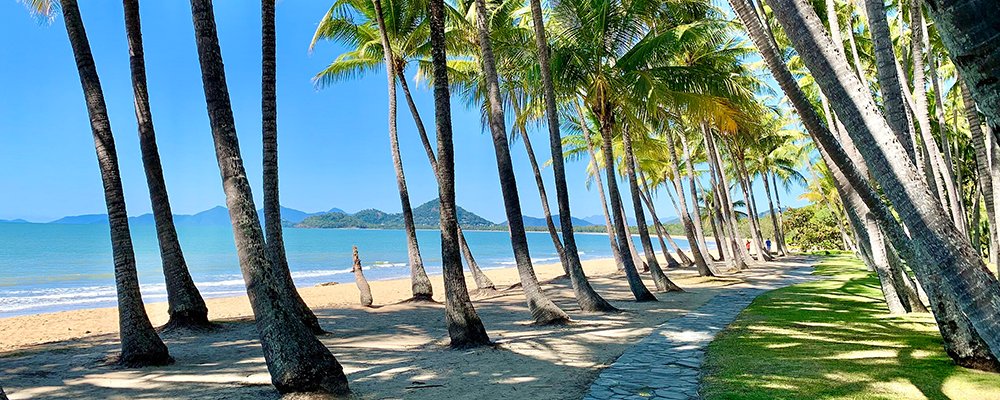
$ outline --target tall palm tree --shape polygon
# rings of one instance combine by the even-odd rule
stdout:
[[[60,4],[67,33],[74,55],[89,115],[108,213],[116,282],[121,346],[119,364],[128,367],[138,367],[169,364],[173,362],[167,348],[157,334],[149,320],[142,301],[137,274],[116,150],[104,96],[79,8],[75,0],[62,0]],[[51,18],[57,6],[49,0],[24,1],[31,12]]]
[[[266,234],[266,253],[270,260],[275,274],[274,283],[286,294],[289,307],[297,313],[307,327],[315,334],[326,333],[319,323],[318,319],[299,294],[292,279],[285,251],[281,222],[278,175],[276,88],[276,41],[274,17],[274,0],[263,0],[262,5],[262,91],[263,191],[263,211]]]
[[[677,154],[673,130],[669,126],[662,130],[666,134],[668,153],[672,169],[671,173],[672,181],[679,203],[678,205],[680,217],[693,255],[698,272],[700,276],[715,276],[709,267],[707,262],[702,253],[702,248],[699,244],[692,219],[690,215],[683,189],[682,180],[680,174],[680,165]]]
[[[575,240],[563,155],[555,88],[552,76],[549,45],[542,14],[541,0],[530,0],[532,23],[534,29],[548,131],[553,173],[565,255],[571,280],[578,303],[583,311],[612,311],[616,309],[597,294],[590,285],[582,268]]]
[[[411,283],[413,296],[411,300],[420,301],[431,301],[433,292],[430,281],[424,269],[416,236],[416,231],[406,183],[400,151],[396,126],[396,78],[395,67],[391,47],[387,33],[381,4],[381,0],[373,0],[384,56],[388,81],[389,115],[389,126],[390,144],[393,162],[401,204],[402,212],[407,240],[408,255],[411,266]]]
[[[201,328],[210,327],[207,307],[188,270],[176,232],[157,147],[148,96],[139,8],[138,0],[127,0],[123,2],[126,30],[130,52],[130,63],[140,147],[153,213],[164,274],[168,301],[168,311],[169,319],[163,330],[170,330],[176,328]]]
[[[496,66],[490,36],[490,28],[487,20],[489,13],[484,0],[476,0],[476,22],[480,51],[480,59],[488,95],[486,104],[489,108],[488,121],[493,141],[502,193],[511,238],[511,242],[523,290],[534,321],[539,324],[555,324],[567,322],[570,318],[543,293],[535,275],[531,262],[516,183],[506,133],[504,112]]]
[[[219,168],[233,229],[235,243],[267,366],[274,384],[280,393],[322,391],[337,394],[347,394],[350,390],[341,366],[330,352],[313,334],[296,311],[287,306],[291,293],[277,282],[275,268],[267,254],[263,232],[254,206],[252,193],[242,161],[217,33],[212,0],[191,0],[191,6],[194,29],[207,107]]]
[[[416,230],[401,157],[396,126],[396,86],[397,68],[405,68],[405,63],[399,61],[393,53],[381,1],[358,1],[338,1],[323,18],[311,45],[315,45],[317,40],[324,37],[343,38],[359,45],[358,49],[344,54],[319,75],[320,81],[331,82],[350,74],[374,68],[373,64],[377,64],[378,56],[371,54],[381,49],[383,61],[387,71],[389,99],[388,122],[390,147],[400,200],[406,238],[411,277],[412,301],[432,301],[433,289],[424,267],[416,235]],[[392,14],[394,27],[418,19],[420,14],[414,10],[403,15],[405,20],[399,21],[400,14]],[[353,17],[350,13],[360,13],[369,19],[365,24],[351,24]],[[374,19],[376,32],[372,32],[371,23]],[[392,11],[399,11],[397,7]]]
[[[418,109],[411,93],[405,71],[410,64],[416,63],[429,70],[431,49],[426,0],[393,1],[383,8],[383,12],[377,14],[373,2],[366,0],[342,0],[336,2],[320,21],[310,45],[310,52],[321,39],[335,40],[346,44],[353,49],[342,54],[326,68],[316,75],[314,80],[320,88],[342,80],[377,70],[379,65],[385,65],[385,47],[393,54],[393,71],[407,103],[432,170],[437,170],[437,159]],[[459,226],[460,246],[480,292],[485,294],[494,291],[494,285],[478,266],[464,238],[464,234]],[[429,282],[421,260],[417,263],[412,256],[410,260],[412,285],[420,292],[429,292],[433,289],[423,282]],[[408,236],[408,252],[412,241],[417,250],[415,236]],[[381,36],[384,31],[388,45],[383,45]],[[380,28],[376,14],[384,17]],[[408,199],[408,193],[401,193],[401,204],[404,196]],[[414,292],[415,297],[422,298],[427,296],[419,296]],[[454,43],[455,38],[446,40]]]
[[[833,134],[824,126],[815,110],[789,71],[771,38],[762,27],[763,23],[759,20],[745,0],[731,0],[730,4],[747,29],[748,35],[760,51],[769,69],[800,116],[801,120],[820,149],[838,182],[843,182],[849,187],[853,187],[886,230],[887,236],[902,258],[906,259],[919,277],[929,298],[950,355],[961,365],[985,367],[989,365],[996,366],[996,358],[991,355],[983,339],[976,333],[971,321],[958,310],[963,306],[948,298],[950,287],[938,281],[939,277],[935,276],[936,271],[929,270],[934,260],[928,254],[914,251],[919,248],[917,243],[911,243],[887,209],[853,164]],[[805,33],[799,30],[787,31],[788,37]],[[892,132],[886,127],[884,132]],[[812,12],[802,9],[807,14]]]
[[[1000,14],[993,12],[997,6],[992,0],[945,0],[933,2],[928,8],[928,12],[934,20],[937,29],[962,78],[972,93],[973,98],[988,120],[996,140],[1000,143],[1000,74],[995,67],[1000,59],[1000,41],[995,40],[1000,31]]]
[[[437,177],[439,193],[442,257],[445,292],[446,323],[452,347],[467,347],[488,345],[490,341],[485,329],[469,297],[462,271],[457,218],[455,199],[454,153],[452,137],[451,112],[445,33],[445,5],[443,0],[429,0],[428,9],[432,62],[436,128],[437,134],[437,167],[435,173]]]

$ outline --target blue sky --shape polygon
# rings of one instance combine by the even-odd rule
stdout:
[[[281,1],[277,6],[278,114],[282,205],[306,211],[318,211],[338,207],[352,212],[368,207],[397,212],[400,207],[388,145],[384,72],[317,91],[310,78],[344,50],[334,43],[321,43],[311,55],[306,51],[317,22],[330,6],[326,1]],[[70,46],[60,17],[49,24],[29,16],[22,4],[10,0],[0,2],[0,35],[7,38],[0,46],[0,183],[0,219],[23,218],[34,221],[46,221],[69,215],[106,212],[87,114]],[[205,107],[188,3],[184,1],[147,1],[142,3],[143,31],[152,111],[166,180],[174,212],[187,215],[224,203]],[[120,2],[82,2],[81,10],[102,82],[116,140],[129,215],[149,213],[150,207],[138,146],[122,11]],[[245,166],[260,203],[260,7],[245,2],[225,1],[215,3],[219,33]],[[494,221],[505,221],[491,140],[481,127],[478,111],[466,109],[462,100],[453,101],[458,205]],[[405,104],[400,98],[399,125],[402,152],[412,201],[417,205],[437,196],[436,185]],[[585,161],[567,163],[573,216],[601,214],[596,191],[585,188]],[[542,215],[535,186],[521,142],[514,142],[512,150],[524,215]],[[414,91],[427,127],[433,133],[433,110],[430,90],[421,86]],[[548,160],[545,131],[535,131],[537,157]],[[675,214],[664,195],[658,199],[658,214],[665,219]],[[800,187],[782,193],[783,203],[797,206]],[[551,170],[544,171],[551,195]],[[767,202],[759,191],[759,208]]]

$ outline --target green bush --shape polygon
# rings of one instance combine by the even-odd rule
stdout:
[[[843,245],[837,225],[841,223],[835,216],[833,212],[827,208],[813,205],[803,207],[790,210],[784,214],[784,224],[786,235],[786,243],[803,251],[808,251],[820,249],[827,250],[843,250]]]

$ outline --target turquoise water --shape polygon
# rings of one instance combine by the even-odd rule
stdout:
[[[0,317],[6,317],[83,308],[108,307],[116,304],[112,258],[108,227],[104,225],[0,224]],[[351,282],[352,246],[357,246],[369,280],[379,280],[408,277],[409,273],[404,232],[400,230],[306,229],[287,228],[284,232],[287,253],[293,277],[298,286],[306,287],[325,282]],[[235,252],[231,227],[178,227],[178,234],[190,270],[198,287],[205,297],[218,297],[245,294],[245,289]],[[145,302],[166,302],[166,296],[154,227],[150,225],[132,226],[132,233],[141,288]],[[468,243],[481,267],[485,269],[514,266],[508,233],[504,231],[466,231]],[[417,231],[425,266],[429,274],[441,274],[439,232],[432,230]],[[608,239],[605,234],[577,234],[578,249],[583,259],[611,257]],[[559,260],[547,232],[528,232],[531,257],[537,263],[555,263]],[[678,239],[678,245],[686,249],[686,241]]]

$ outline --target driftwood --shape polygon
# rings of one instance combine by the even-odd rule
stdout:
[[[373,298],[369,284],[363,274],[362,268],[358,253],[358,249],[355,245],[353,248],[353,266],[352,270],[355,276],[356,283],[360,292],[360,302],[362,306],[369,307],[373,305]]]

